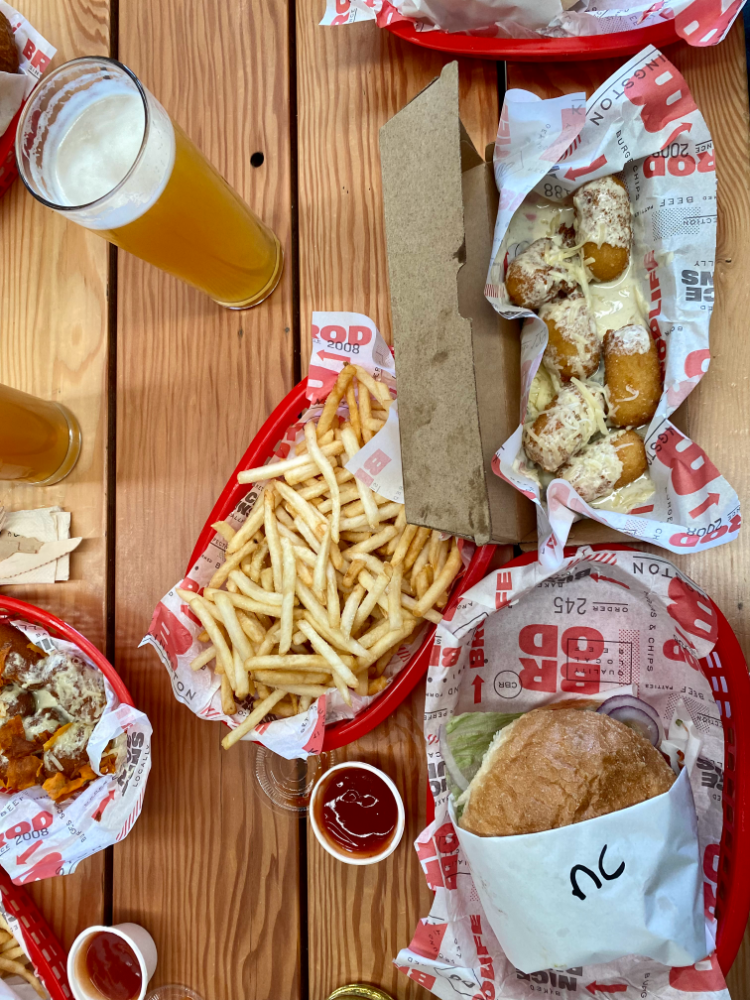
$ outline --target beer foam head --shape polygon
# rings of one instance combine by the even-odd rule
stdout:
[[[92,229],[111,230],[121,228],[147,212],[158,200],[172,172],[175,152],[174,129],[167,113],[149,92],[140,90],[129,74],[120,67],[112,68],[100,64],[67,80],[49,79],[49,93],[44,92],[44,82],[32,99],[38,105],[29,134],[23,138],[23,163],[26,182],[50,204],[78,223]]]
[[[110,92],[86,105],[71,122],[51,151],[51,186],[60,205],[77,206],[87,204],[108,194],[121,182],[135,162],[144,137],[146,118],[143,102],[138,92]]]

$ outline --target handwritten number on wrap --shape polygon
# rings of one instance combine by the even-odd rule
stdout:
[[[586,900],[586,896],[579,886],[576,873],[580,872],[588,875],[598,889],[602,889],[602,883],[596,873],[586,866],[578,864],[571,868],[570,873],[570,880],[573,887],[572,894],[582,900]],[[605,844],[599,857],[598,864],[598,870],[604,880],[611,881],[620,877],[626,869],[624,860],[613,873],[609,874],[604,868],[604,857],[608,846]]]

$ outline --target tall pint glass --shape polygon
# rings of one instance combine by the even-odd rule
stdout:
[[[217,303],[231,309],[246,309],[263,301],[277,286],[283,266],[283,253],[279,240],[239,197],[131,71],[113,59],[86,57],[68,62],[44,78],[26,104],[17,130],[16,153],[20,176],[30,192],[41,202],[135,255],[203,290]]]

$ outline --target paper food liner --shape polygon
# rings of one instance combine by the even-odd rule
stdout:
[[[0,13],[4,14],[10,23],[19,53],[19,72],[15,74],[0,72],[0,137],[4,134],[19,109],[36,85],[56,52],[55,48],[48,43],[29,23],[22,14],[9,5],[5,0],[0,0]]]
[[[691,45],[701,47],[717,44],[724,38],[744,5],[744,0],[663,0],[581,0],[575,2],[556,0],[393,0],[327,0],[322,25],[349,24],[364,20],[376,20],[380,28],[401,21],[409,23],[419,32],[438,29],[489,38],[542,38],[605,34],[654,27],[674,19],[677,34]]]
[[[231,718],[221,711],[220,680],[209,665],[194,673],[189,664],[206,646],[196,638],[203,628],[188,606],[176,595],[177,588],[201,592],[222,562],[227,543],[216,533],[182,580],[158,603],[149,630],[140,645],[149,644],[155,649],[169,673],[175,697],[201,718],[222,721],[234,729],[251,711],[244,706]],[[361,314],[340,312],[313,312],[313,349],[309,366],[307,396],[311,404],[301,418],[288,429],[275,448],[271,462],[286,458],[297,442],[304,439],[304,423],[319,416],[323,403],[343,366],[351,361],[362,366],[376,379],[395,389],[396,381],[393,355],[370,318]],[[354,717],[369,707],[378,695],[364,696],[351,692],[352,705],[348,707],[335,688],[314,702],[306,713],[261,724],[242,739],[258,742],[286,758],[304,758],[322,751],[325,725]],[[387,424],[346,464],[356,477],[394,502],[404,502],[397,414],[394,403]],[[424,640],[423,626],[396,650],[383,675],[391,679],[405,667]],[[237,530],[262,497],[263,483],[251,484],[226,521]],[[465,562],[473,547],[460,543]]]
[[[53,802],[39,785],[10,794],[0,793],[0,864],[18,885],[58,875],[72,873],[82,860],[125,838],[140,814],[151,764],[151,725],[145,714],[120,702],[105,676],[106,707],[91,736],[87,750],[92,769],[98,774],[101,758],[110,740],[126,734],[126,751],[115,774],[99,776],[71,798],[59,803]],[[48,655],[57,650],[75,654],[96,670],[100,668],[74,644],[51,636],[42,627],[8,615],[2,615]]]
[[[663,557],[634,551],[596,551],[583,546],[553,574],[538,562],[498,569],[464,594],[450,621],[437,626],[436,649],[427,677],[424,727],[429,781],[435,804],[435,818],[414,844],[434,899],[430,914],[419,923],[410,946],[401,951],[395,963],[405,973],[445,1000],[459,996],[524,1000],[540,985],[554,996],[598,994],[597,989],[653,1000],[729,998],[714,952],[716,925],[714,912],[721,833],[724,745],[721,715],[706,675],[713,665],[708,656],[718,636],[717,612],[707,595]],[[463,713],[519,713],[562,700],[600,701],[623,690],[634,694],[657,709],[667,734],[666,748],[689,782],[695,805],[707,952],[713,953],[694,965],[674,968],[635,954],[597,964],[581,955],[579,963],[565,968],[522,972],[504,953],[492,929],[449,812],[450,771],[441,751],[441,729]],[[534,869],[524,864],[509,887],[508,906],[521,908],[528,887],[530,908],[541,907],[550,927],[557,918],[553,896],[545,904]],[[482,716],[466,716],[483,727],[475,743],[464,741],[460,767],[466,778],[477,770],[492,734]],[[566,857],[565,878],[575,862],[596,870],[602,843],[591,861],[588,834],[601,819],[569,827],[576,843],[576,860]],[[621,863],[609,845],[603,864],[609,873]],[[603,880],[602,899],[618,884]],[[691,921],[692,909],[682,915],[686,925]]]
[[[500,201],[486,295],[501,316],[525,319],[521,344],[521,423],[525,415],[530,388],[547,343],[547,326],[537,315],[511,304],[503,283],[508,262],[529,244],[510,244],[509,223],[528,193],[534,191],[557,203],[587,181],[621,171],[633,206],[632,277],[643,299],[664,374],[663,395],[644,438],[654,495],[625,514],[589,507],[564,479],[553,479],[542,502],[538,481],[525,474],[521,424],[492,459],[495,472],[536,503],[540,559],[550,568],[560,565],[571,524],[581,516],[592,518],[632,537],[648,541],[674,552],[698,551],[734,540],[742,522],[737,494],[702,449],[678,430],[668,418],[702,379],[709,366],[709,325],[713,303],[713,269],[716,223],[716,181],[712,138],[682,76],[664,56],[651,46],[630,60],[587,101],[584,94],[572,94],[544,101],[525,91],[509,91],[503,107],[494,158]]]

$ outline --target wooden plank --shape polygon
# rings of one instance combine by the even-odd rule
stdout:
[[[306,369],[309,348],[308,325],[313,309],[350,310],[369,314],[390,343],[391,330],[378,145],[378,129],[435,77],[450,58],[414,48],[370,24],[331,28],[319,28],[320,3],[303,0],[297,4],[299,143],[299,249],[303,373]],[[375,866],[354,868],[337,863],[308,834],[309,995],[324,998],[338,985],[360,981],[379,984],[394,996],[416,1000],[431,995],[396,970],[391,961],[410,941],[419,917],[427,914],[432,899],[411,843],[424,826],[427,779],[422,727],[424,694],[421,686],[392,717],[366,737],[337,754],[336,760],[362,759],[382,768],[393,778],[403,795],[408,823],[402,842],[392,857]],[[479,150],[495,138],[498,117],[496,69],[494,64],[470,61],[461,64],[461,116]]]
[[[83,431],[83,450],[77,466],[68,478],[54,486],[43,488],[0,482],[0,503],[12,510],[58,505],[72,512],[72,534],[86,539],[71,559],[71,581],[47,585],[19,585],[4,587],[2,592],[38,605],[66,620],[104,651],[105,646],[107,375],[108,329],[108,244],[36,202],[18,181],[0,203],[0,284],[3,290],[3,307],[0,311],[0,381],[43,398],[62,401],[76,413]],[[50,69],[76,56],[109,53],[109,0],[61,0],[53,5],[41,0],[24,0],[23,14],[58,50]],[[34,884],[30,891],[56,934],[67,948],[84,926],[101,920],[103,913],[103,853],[82,863],[75,874]]]
[[[750,348],[747,337],[747,318],[750,313],[750,290],[744,278],[750,267],[750,161],[748,111],[748,87],[743,25],[739,19],[725,41],[716,47],[698,49],[681,44],[667,48],[666,53],[684,75],[711,131],[715,146],[717,169],[718,224],[715,275],[716,301],[711,324],[711,366],[708,374],[679,410],[675,421],[702,447],[744,500],[750,489],[750,469],[747,462],[750,427],[744,402],[750,380]],[[747,601],[750,576],[750,535],[745,527],[732,544],[698,553],[671,557],[676,564],[708,592],[725,613],[750,662],[750,629],[742,610]],[[580,66],[548,64],[544,67],[516,64],[508,67],[509,86],[527,88],[545,97],[585,87],[591,93],[618,64],[585,63]],[[745,997],[750,989],[750,935],[747,931],[740,953],[727,979],[731,994]]]
[[[154,759],[144,813],[127,840],[115,850],[114,921],[137,920],[152,931],[159,949],[159,966],[153,983],[186,982],[209,1000],[256,996],[299,997],[298,821],[296,815],[278,815],[262,805],[255,789],[254,748],[245,742],[227,753],[220,748],[221,726],[199,720],[174,700],[167,675],[152,650],[135,650],[160,596],[182,576],[201,526],[238,460],[266,416],[292,386],[291,214],[287,4],[281,0],[252,5],[236,0],[217,4],[211,0],[120,0],[119,53],[246,200],[277,232],[287,251],[286,273],[272,297],[257,309],[240,313],[225,312],[198,292],[120,251],[118,282],[117,665],[140,706],[148,712],[155,728]],[[259,150],[266,156],[263,167],[252,169],[249,156]]]
[[[437,76],[451,57],[411,46],[369,22],[329,28],[318,27],[321,8],[317,0],[299,0],[297,7],[297,45],[299,148],[300,311],[302,330],[302,369],[305,373],[310,346],[308,326],[312,310],[348,310],[362,312],[374,319],[387,342],[391,342],[389,289],[384,234],[378,129]],[[495,137],[497,129],[497,80],[495,64],[476,60],[461,60],[461,117],[480,153]]]

